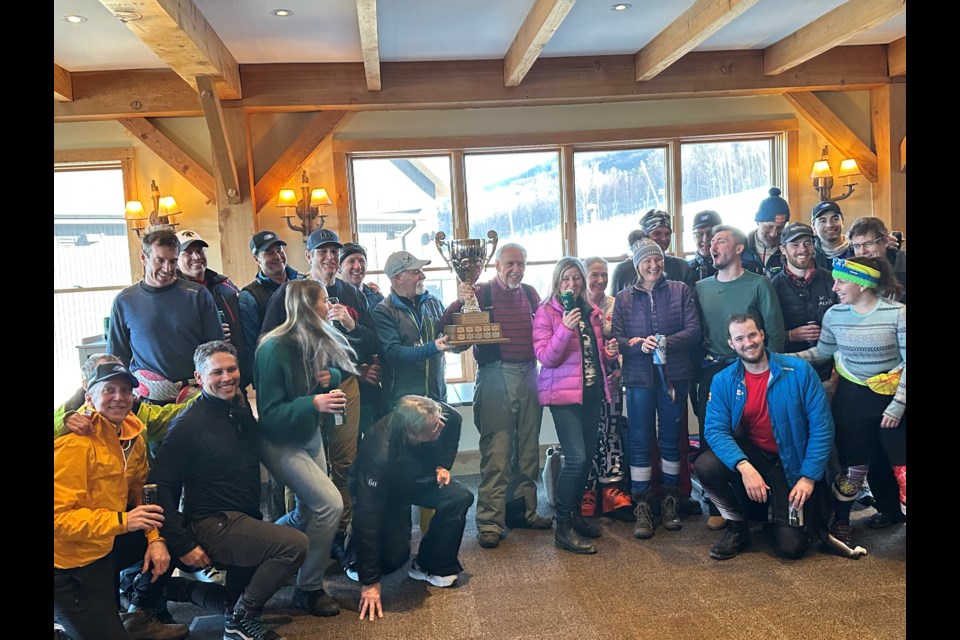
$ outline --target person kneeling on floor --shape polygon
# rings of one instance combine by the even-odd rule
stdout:
[[[375,423],[363,437],[349,478],[354,510],[351,533],[347,542],[348,557],[352,560],[346,568],[347,576],[361,583],[360,619],[382,617],[381,576],[400,568],[410,556],[411,522],[411,506],[416,505],[436,510],[407,575],[438,587],[452,587],[463,569],[457,558],[465,526],[467,512],[474,501],[473,494],[459,482],[451,479],[450,472],[459,445],[461,418],[451,407],[422,396],[408,395],[400,398],[393,411]]]
[[[823,480],[834,437],[834,424],[819,378],[813,367],[800,358],[771,352],[764,347],[764,333],[750,314],[733,314],[728,321],[729,345],[739,355],[736,361],[713,378],[706,407],[704,431],[710,448],[695,461],[697,476],[728,523],[725,534],[711,549],[710,556],[718,561],[733,558],[751,543],[745,505],[738,499],[731,483],[739,472],[749,500],[771,504],[773,515],[768,530],[777,553],[795,560],[804,554],[810,542],[809,530],[819,530],[825,519],[818,514],[804,526],[804,509],[813,517],[819,501],[811,501],[824,490],[816,486]]]

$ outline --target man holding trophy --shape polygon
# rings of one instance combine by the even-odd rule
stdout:
[[[448,247],[451,257],[447,261],[459,278],[458,299],[446,313],[463,312],[457,323],[446,327],[455,344],[472,343],[478,367],[474,397],[474,420],[480,435],[481,473],[476,514],[479,545],[485,549],[498,546],[506,528],[551,529],[553,519],[537,514],[537,479],[539,475],[539,439],[542,411],[537,394],[537,365],[532,344],[532,318],[540,302],[536,289],[522,283],[526,265],[526,250],[518,244],[506,244],[497,249],[497,234],[491,231],[489,235],[497,276],[477,287],[476,282],[489,260],[482,240],[452,241],[444,244],[442,232],[437,234],[436,243],[443,257],[442,245]]]

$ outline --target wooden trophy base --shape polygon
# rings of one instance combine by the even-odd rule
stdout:
[[[508,338],[502,336],[500,323],[490,322],[490,312],[453,313],[454,324],[444,326],[444,332],[448,338],[447,344],[454,345],[494,344],[511,342]]]

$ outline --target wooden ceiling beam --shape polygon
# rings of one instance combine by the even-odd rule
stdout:
[[[861,90],[905,80],[890,78],[887,71],[887,47],[881,45],[836,48],[795,69],[792,73],[775,76],[763,75],[763,54],[759,51],[691,52],[649,82],[635,82],[633,55],[574,58],[542,58],[531,69],[520,87],[504,88],[502,60],[383,63],[391,81],[380,92],[369,92],[362,63],[247,65],[241,67],[245,99],[223,103],[225,107],[241,107],[248,113],[271,113],[339,110],[436,109],[595,103],[726,96],[772,95],[792,91]],[[54,122],[64,122],[130,117],[197,116],[202,114],[199,98],[179,77],[168,71],[73,72],[74,102],[54,102]]]
[[[72,80],[70,72],[66,70],[54,63],[53,67],[54,77],[54,100],[63,101],[73,101],[73,91]]]
[[[783,95],[815,129],[846,158],[854,158],[862,174],[869,182],[876,183],[879,175],[878,158],[860,139],[830,108],[811,92],[788,92]]]
[[[202,109],[199,94],[179,76],[170,70],[130,70],[120,71],[72,72],[74,100],[68,103],[54,102],[54,121],[112,120],[122,118],[174,117],[202,116]]]
[[[577,0],[536,0],[525,18],[507,51],[503,61],[504,87],[515,87],[519,85],[569,12]]]
[[[314,152],[321,143],[332,133],[348,113],[344,111],[326,111],[320,113],[304,128],[300,134],[257,182],[254,188],[255,212],[259,213],[278,193]]]
[[[636,81],[648,81],[656,76],[756,4],[757,0],[697,0],[697,2],[682,14],[635,54]]]
[[[132,133],[143,143],[204,195],[209,201],[213,201],[215,197],[215,191],[213,177],[186,152],[145,118],[122,118],[117,121]]]
[[[197,90],[196,78],[200,76],[214,76],[217,81],[217,93],[221,99],[238,99],[242,97],[240,80],[239,65],[200,11],[191,0],[99,0],[101,4],[123,22],[145,44],[176,73]],[[131,14],[141,16],[131,20]]]
[[[357,0],[357,8],[359,29],[364,70],[369,91],[380,91],[382,86],[381,81],[377,14],[377,0]]]
[[[850,0],[835,9],[825,14],[799,30],[764,49],[764,74],[769,75],[777,75],[795,67],[841,44],[857,34],[870,29],[906,11],[906,0]]]
[[[888,56],[888,71],[890,76],[897,76],[906,75],[907,68],[906,53],[906,36],[887,44]]]
[[[229,204],[239,204],[241,200],[237,169],[232,150],[230,138],[227,134],[222,107],[214,83],[214,79],[208,76],[201,76],[196,79],[200,90],[201,101],[208,130],[210,134],[212,155],[222,184],[217,186],[218,194],[222,188]]]

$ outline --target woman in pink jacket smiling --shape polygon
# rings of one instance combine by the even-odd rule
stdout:
[[[536,312],[533,325],[533,347],[541,367],[538,383],[539,404],[550,407],[564,456],[564,466],[557,483],[555,544],[560,548],[577,553],[596,553],[596,546],[584,538],[600,538],[601,531],[598,525],[585,521],[580,514],[579,504],[587,479],[591,457],[596,448],[601,403],[610,401],[605,365],[616,360],[618,351],[616,339],[605,343],[602,334],[602,311],[587,301],[585,295],[586,271],[582,262],[576,257],[564,257],[556,264],[552,279],[552,290]],[[561,295],[569,291],[566,309]]]

